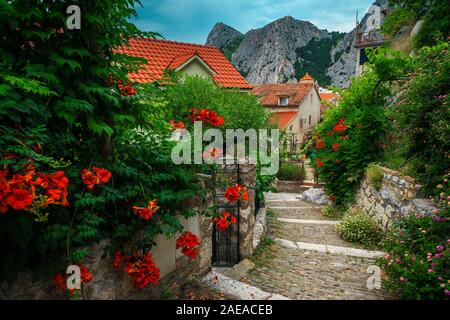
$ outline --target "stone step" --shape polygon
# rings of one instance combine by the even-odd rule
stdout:
[[[340,237],[336,230],[336,223],[328,224],[310,224],[288,223],[275,220],[271,220],[271,232],[274,237],[288,240],[296,242],[302,242],[345,247],[352,247],[361,249],[365,249],[364,246],[347,242]]]
[[[306,242],[297,242],[280,238],[275,238],[275,242],[279,245],[284,247],[303,250],[314,251],[322,253],[344,255],[363,258],[370,259],[375,259],[383,256],[387,253],[379,251],[374,251],[349,247],[336,246],[332,245],[312,243]]]
[[[279,193],[265,192],[264,195],[265,201],[271,201],[276,200],[274,201],[289,200],[293,200],[298,199],[301,195],[301,193],[296,193],[278,192]]]
[[[304,219],[321,220],[329,220],[321,214],[322,207],[313,206],[305,207],[295,207],[279,206],[277,207],[271,207],[270,209],[277,214],[277,217],[282,218]]]
[[[296,208],[300,207],[301,208],[319,206],[306,202],[305,202],[299,199],[295,199],[291,200],[276,200],[266,201],[266,207],[270,208],[277,207],[283,207]]]
[[[316,220],[304,219],[284,218],[277,218],[278,221],[283,222],[301,224],[311,224],[330,225],[335,225],[339,223],[339,221],[329,220]]]
[[[217,272],[211,271],[201,281],[211,288],[227,295],[233,296],[239,299],[244,300],[290,300],[282,295],[267,292],[256,287],[240,281],[235,280]]]
[[[280,246],[276,244],[270,248],[270,258],[249,272],[244,281],[263,290],[276,293],[292,299],[307,300],[370,300],[389,299],[391,298],[384,289],[382,282],[385,276],[381,272],[381,289],[369,289],[367,284],[370,277],[373,273],[370,272],[376,263],[373,259],[362,258],[348,255],[327,253]]]

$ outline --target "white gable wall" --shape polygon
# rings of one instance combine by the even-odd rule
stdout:
[[[321,104],[320,97],[314,87],[305,97],[299,106],[299,118],[303,120],[301,124],[299,119],[300,126],[298,142],[302,142],[304,133],[310,130],[316,126],[320,120],[320,106]],[[309,118],[311,115],[311,123],[309,123]]]
[[[195,75],[207,78],[211,78],[210,72],[207,68],[196,59],[194,59],[189,63],[184,66],[180,69],[179,70],[182,75],[193,76]]]

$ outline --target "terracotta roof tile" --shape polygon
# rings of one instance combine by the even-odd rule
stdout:
[[[333,92],[329,93],[321,93],[320,96],[321,100],[329,101],[333,99],[333,98],[340,99],[339,95],[336,93]]]
[[[137,73],[131,73],[129,76],[131,80],[142,83],[147,82],[152,82],[163,78],[164,71],[168,68],[176,68],[188,60],[195,54],[196,54],[209,66],[217,73],[212,79],[218,84],[223,87],[228,88],[251,89],[252,87],[227,59],[219,49],[210,46],[194,44],[163,40],[136,38],[131,38],[128,44],[117,50],[117,52],[133,56],[145,58],[148,62],[144,69],[139,70]]]
[[[315,79],[307,73],[299,80],[302,81],[312,81]]]
[[[278,124],[279,128],[283,129],[284,128],[297,116],[298,112],[293,112],[289,111],[287,112],[275,112],[270,115],[270,117],[271,121],[277,124]]]
[[[252,92],[259,97],[261,102],[264,106],[271,107],[297,107],[300,103],[305,97],[314,87],[314,83],[291,83],[289,84],[270,84],[254,85]],[[280,97],[288,97],[288,105],[284,106],[279,106],[279,101],[278,101]]]

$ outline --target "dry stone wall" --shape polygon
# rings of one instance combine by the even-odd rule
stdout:
[[[356,201],[357,206],[358,206],[373,217],[383,229],[388,229],[395,218],[404,215],[411,214],[416,212],[425,213],[430,213],[434,208],[431,201],[420,196],[420,190],[421,186],[415,182],[413,178],[401,174],[388,168],[380,167],[383,173],[383,177],[381,186],[378,190],[373,187],[367,176],[362,179],[360,186],[357,192]]]

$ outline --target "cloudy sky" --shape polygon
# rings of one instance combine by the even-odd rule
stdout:
[[[142,30],[160,32],[166,39],[198,43],[204,43],[209,32],[216,22],[222,22],[244,33],[251,29],[260,28],[270,22],[288,15],[300,20],[306,20],[310,21],[320,28],[332,31],[351,31],[355,25],[355,15],[358,10],[360,18],[375,0],[142,0],[144,8],[138,8],[139,17],[135,22]]]

